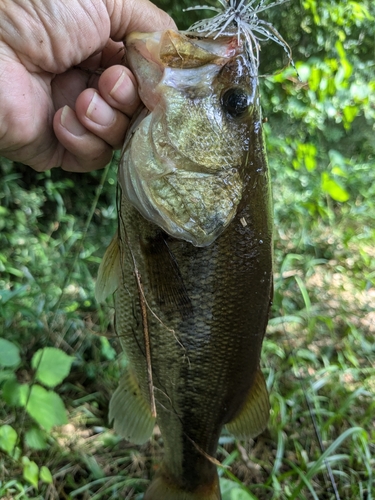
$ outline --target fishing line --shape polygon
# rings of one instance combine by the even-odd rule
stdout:
[[[314,412],[315,408],[312,407],[311,401],[305,388],[304,381],[299,375],[295,373],[296,380],[298,380],[302,390],[314,429],[315,434],[322,454],[326,451],[321,435],[317,421]],[[327,459],[324,459],[324,463],[329,477],[336,500],[341,500],[331,466]],[[286,321],[282,323],[285,338],[289,346],[289,353],[286,352],[287,358],[294,356],[295,348],[291,346],[291,344],[285,327]],[[302,375],[307,379],[307,375],[303,367],[304,374]],[[307,311],[308,316],[310,311]],[[283,315],[280,316],[282,319]]]
[[[303,382],[301,379],[300,381],[302,388],[309,411],[310,415],[314,428],[315,432],[322,454],[326,451],[323,443],[322,439],[313,409],[308,395],[303,386]],[[335,494],[336,500],[340,500],[339,494],[333,473],[330,465],[328,461],[324,458],[324,463],[327,469],[330,480]]]
[[[151,346],[148,323],[147,308],[145,304],[144,295],[144,291],[139,270],[135,267],[135,274],[139,295],[142,319],[144,337],[145,351],[146,355],[147,375],[149,391],[151,412],[152,417],[156,418],[157,415],[156,408],[154,391],[153,376],[152,364],[151,351]]]
[[[49,325],[52,331],[57,318],[59,308],[62,300],[65,294],[65,290],[67,286],[70,281],[71,277],[76,265],[80,254],[82,250],[85,239],[94,214],[110,168],[112,163],[112,159],[111,161],[105,168],[102,175],[98,186],[96,190],[94,199],[92,204],[82,232],[82,236],[76,252],[72,263],[69,269],[64,281],[62,285],[62,290],[59,299],[51,311],[54,311],[54,315]],[[64,336],[59,336],[60,344],[62,341]]]
[[[150,306],[144,293],[142,295],[146,305],[150,312],[155,318],[168,332],[172,333],[176,341],[182,349],[186,351],[186,349],[178,338],[174,329],[167,326],[161,319],[153,310],[151,306]],[[121,219],[122,227],[126,240],[126,246],[128,247],[133,263],[133,269],[135,273],[137,269],[135,257],[128,237],[126,229],[126,225],[123,219],[121,208],[121,202],[118,203],[118,209],[119,219]],[[125,279],[124,270],[121,266],[122,276],[123,280],[122,285],[123,286],[126,280]],[[121,240],[121,232],[119,228],[119,240]],[[122,250],[122,245],[120,245],[120,253]],[[118,187],[120,193],[122,188]],[[123,254],[122,256],[122,262],[124,259]]]

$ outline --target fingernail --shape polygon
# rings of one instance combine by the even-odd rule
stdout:
[[[126,104],[127,108],[128,108],[137,103],[138,103],[138,94],[135,89],[135,83],[129,75],[125,68],[121,73],[118,79],[109,94],[114,100],[123,105]]]
[[[125,78],[126,74],[125,70],[122,70],[121,74],[112,89],[109,93],[111,96],[117,100],[118,100],[119,95],[118,94],[121,96],[122,93],[120,88]]]
[[[69,106],[65,105],[63,108],[61,116],[61,125],[65,128],[72,134],[79,137],[85,134],[86,130],[76,117],[75,113]]]
[[[86,112],[86,116],[92,121],[100,125],[110,125],[114,120],[114,113],[111,107],[95,92],[89,105]]]

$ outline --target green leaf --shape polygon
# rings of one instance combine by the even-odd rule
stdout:
[[[340,58],[342,59],[346,59],[346,53],[344,48],[341,42],[339,41],[337,41],[335,45],[337,51]]]
[[[316,462],[312,463],[309,469],[306,474],[306,479],[312,479],[318,472],[323,465],[325,460],[331,455],[335,452],[335,451],[347,438],[352,437],[356,434],[367,435],[363,428],[359,427],[352,427],[343,432],[340,436],[338,436],[334,442],[322,453]]]
[[[222,500],[257,500],[257,497],[251,494],[243,488],[233,481],[221,477],[220,482],[220,486],[222,494]]]
[[[58,348],[48,347],[39,350],[35,353],[32,359],[32,368],[36,370],[36,379],[48,387],[54,387],[62,382],[67,375],[69,374],[71,366],[74,360],[74,358],[68,355]]]
[[[42,450],[47,448],[48,446],[45,433],[40,429],[36,427],[32,427],[32,428],[28,430],[25,434],[25,441],[28,447],[35,450]]]
[[[4,425],[0,427],[0,448],[4,451],[9,454],[13,454],[12,453],[15,447],[17,440],[17,432],[9,425]]]
[[[36,488],[38,487],[38,483],[39,469],[37,465],[34,461],[30,461],[25,455],[22,459],[23,467],[23,475],[24,479],[28,481],[32,486]]]
[[[343,109],[344,122],[346,125],[350,125],[352,123],[359,113],[359,107],[351,105],[347,106]]]
[[[14,370],[12,369],[7,369],[9,370],[3,369],[1,369],[0,372],[0,385],[4,382],[10,379],[13,379],[14,377]]]
[[[116,352],[112,347],[109,342],[107,338],[103,336],[100,337],[101,345],[101,351],[103,356],[108,360],[114,360],[116,356]]]
[[[322,73],[320,69],[316,67],[312,67],[314,68],[311,68],[310,76],[308,81],[310,89],[315,92],[317,91],[320,85],[320,83],[322,79]]]
[[[332,178],[327,172],[322,172],[322,190],[326,192],[330,197],[336,201],[341,202],[346,202],[350,197],[349,193]]]
[[[333,166],[332,169],[332,174],[345,178],[349,177],[348,176],[347,172],[344,171],[341,167],[337,166]]]
[[[36,420],[39,424],[49,431],[55,426],[66,424],[68,420],[67,419],[66,410],[63,402],[59,395],[53,391],[49,391],[38,385],[34,385],[32,388],[28,403],[26,409],[30,416]]]
[[[50,471],[46,466],[42,466],[40,470],[40,478],[43,482],[48,484],[52,484],[53,480],[53,479],[52,475]]]
[[[315,144],[305,143],[299,143],[297,147],[296,153],[297,159],[293,161],[294,168],[299,169],[300,165],[304,165],[308,171],[313,171],[316,167],[316,160],[317,150]]]
[[[301,292],[304,302],[307,313],[309,313],[311,309],[311,303],[307,289],[305,284],[301,278],[297,275],[296,274],[295,279]]]
[[[5,367],[13,367],[17,366],[20,362],[20,358],[19,349],[16,345],[6,339],[0,338],[0,366]]]
[[[8,379],[4,384],[2,390],[2,397],[5,402],[10,406],[22,406],[26,403],[29,386],[26,384],[19,384],[14,374],[13,377]]]
[[[0,290],[0,303],[3,305],[9,301],[17,296],[22,296],[23,294],[27,289],[27,285],[25,285],[21,287],[18,287],[10,291],[11,290]],[[9,266],[7,266],[7,272],[11,272],[15,275],[14,271],[18,272],[20,271],[15,270]],[[22,272],[20,272],[20,275],[23,276]]]

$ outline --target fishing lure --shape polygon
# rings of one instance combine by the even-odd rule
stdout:
[[[245,49],[249,59],[253,67],[258,71],[260,60],[260,43],[271,40],[282,46],[288,57],[289,62],[294,66],[291,48],[278,31],[274,28],[272,24],[259,18],[259,14],[271,8],[285,3],[290,0],[278,0],[266,5],[266,0],[218,0],[222,7],[218,8],[211,6],[196,6],[185,9],[186,11],[193,10],[207,9],[219,13],[212,18],[202,20],[195,23],[188,29],[188,32],[194,32],[202,34],[206,37],[212,37],[216,39],[221,36],[230,35],[237,32],[238,44],[243,36],[245,40]]]

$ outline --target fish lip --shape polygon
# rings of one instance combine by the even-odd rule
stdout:
[[[224,58],[228,60],[245,51],[242,43],[238,43],[238,38],[236,32],[225,34],[215,41],[212,37],[208,37],[197,32],[185,31],[180,31],[172,29],[165,30],[145,33],[141,32],[133,32],[127,35],[124,40],[125,47],[128,49],[138,48],[142,44],[147,46],[147,41],[151,47],[153,42],[156,44],[161,42],[162,36],[171,36],[171,38],[185,38],[193,43],[202,44],[200,45],[209,44],[211,52],[217,56]],[[161,62],[161,57],[157,54],[152,60]],[[145,52],[143,49],[142,53],[144,56]],[[223,46],[227,48],[223,51]]]

